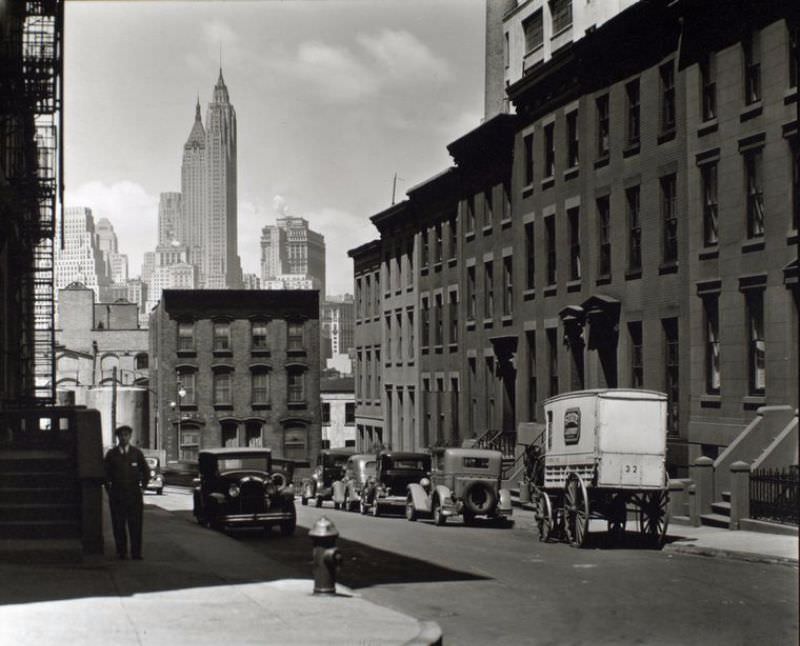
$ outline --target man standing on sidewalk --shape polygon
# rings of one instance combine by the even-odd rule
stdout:
[[[127,535],[130,534],[131,555],[134,560],[142,559],[142,536],[143,490],[147,483],[149,474],[143,453],[137,448],[130,444],[132,429],[128,426],[119,426],[115,432],[119,444],[108,451],[105,457],[106,487],[108,492],[113,531],[118,558],[123,559],[127,558]]]

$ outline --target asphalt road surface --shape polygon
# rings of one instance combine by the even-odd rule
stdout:
[[[574,549],[563,543],[539,543],[530,512],[515,512],[515,526],[510,529],[489,525],[465,528],[457,518],[440,528],[424,521],[408,522],[401,516],[375,518],[334,510],[329,502],[321,509],[298,504],[298,530],[293,539],[246,530],[230,533],[230,538],[297,568],[298,577],[310,577],[311,542],[306,533],[322,514],[334,522],[340,533],[338,546],[344,558],[339,580],[366,598],[422,619],[437,620],[444,632],[446,645],[545,644],[704,644],[779,646],[798,643],[798,572],[796,567],[666,553],[641,546],[631,530],[621,545],[613,547],[605,542],[601,524],[592,525],[588,548]],[[191,523],[191,497],[170,489],[164,496],[146,499],[182,515]]]

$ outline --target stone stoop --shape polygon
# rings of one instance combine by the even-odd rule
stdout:
[[[700,515],[701,525],[730,529],[730,512],[731,508],[730,501],[730,492],[722,491],[722,501],[713,502],[711,506],[712,513]]]
[[[79,561],[82,555],[80,492],[75,461],[69,452],[58,449],[20,449],[8,448],[0,450],[0,560],[19,562],[50,562]]]

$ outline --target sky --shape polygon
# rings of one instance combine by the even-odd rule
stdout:
[[[180,190],[181,151],[191,129],[198,94],[204,115],[221,65],[238,119],[238,248],[245,273],[259,273],[261,227],[274,221],[279,209],[307,219],[326,239],[328,294],[352,293],[352,262],[345,252],[379,236],[368,218],[391,205],[393,175],[398,174],[398,201],[408,189],[453,164],[445,146],[479,124],[483,108],[484,0],[290,0],[132,2],[66,2],[65,71],[65,205],[91,207],[96,220],[107,216],[118,233],[120,252],[128,254],[131,277],[139,274],[144,252],[156,248],[159,193]]]

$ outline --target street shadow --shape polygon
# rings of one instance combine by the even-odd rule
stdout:
[[[581,549],[589,549],[609,551],[616,550],[639,550],[660,551],[666,544],[680,540],[686,540],[679,536],[666,535],[662,546],[658,545],[652,538],[642,535],[639,531],[628,530],[621,534],[612,534],[608,532],[592,530],[588,534]],[[547,543],[562,544],[566,546],[571,545],[565,536],[555,535],[548,539]]]

